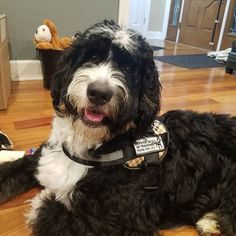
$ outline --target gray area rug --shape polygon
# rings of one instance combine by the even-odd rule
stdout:
[[[167,56],[155,56],[154,59],[170,64],[175,65],[181,67],[192,69],[209,68],[219,67],[223,67],[226,65],[224,64],[219,63],[213,58],[208,57],[206,54],[189,54],[191,55],[187,55]]]

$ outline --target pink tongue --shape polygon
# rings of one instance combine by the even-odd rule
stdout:
[[[86,109],[85,110],[85,116],[88,120],[93,122],[97,122],[97,123],[102,121],[105,116],[104,114],[98,113],[93,112]]]

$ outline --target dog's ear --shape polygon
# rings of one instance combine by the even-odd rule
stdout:
[[[80,49],[81,49],[80,44],[80,39],[78,36],[73,43],[72,46],[64,50],[58,61],[56,68],[56,72],[53,77],[51,83],[51,94],[53,106],[56,112],[62,114],[63,112],[64,99],[66,95],[68,85],[70,82],[72,78],[74,64],[78,61],[80,57],[77,56],[81,54]]]
[[[139,97],[138,115],[138,119],[136,121],[137,131],[139,135],[143,135],[147,130],[150,126],[153,121],[160,110],[160,103],[161,85],[159,79],[159,74],[156,67],[153,56],[153,52],[152,48],[148,45],[145,45],[145,50],[143,52],[143,59],[141,71],[142,79],[141,87]]]

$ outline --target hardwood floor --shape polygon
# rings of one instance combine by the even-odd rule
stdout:
[[[236,115],[236,76],[225,74],[224,68],[200,69],[187,69],[178,67],[163,63],[158,61],[157,63],[160,73],[160,78],[163,86],[162,95],[162,108],[161,113],[171,109],[191,109],[203,112],[206,111],[226,113]],[[52,117],[52,110],[49,91],[43,88],[42,81],[30,81],[26,82],[14,82],[8,110],[4,111],[0,111],[0,130],[4,132],[10,137],[14,144],[16,150],[26,150],[32,147],[37,147],[43,141],[47,139],[50,131],[50,124]],[[9,236],[27,236],[31,234],[29,229],[25,228],[23,213],[28,206],[24,202],[34,196],[39,190],[35,189],[27,193],[16,198],[0,207],[0,235]],[[154,52],[157,55],[167,55],[190,54],[201,53],[206,51],[200,49],[179,45],[169,42],[165,42],[162,46],[166,49]],[[163,232],[165,236],[174,235],[184,235],[189,236],[198,235],[192,228],[184,230],[179,230]]]

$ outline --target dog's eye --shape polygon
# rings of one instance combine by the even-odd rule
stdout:
[[[93,55],[90,57],[90,61],[94,63],[97,63],[99,59],[97,55]]]
[[[123,67],[124,72],[126,73],[130,73],[131,71],[131,67],[128,65],[127,65]]]
[[[90,62],[87,62],[82,65],[87,68],[91,68],[94,67],[94,63]]]

